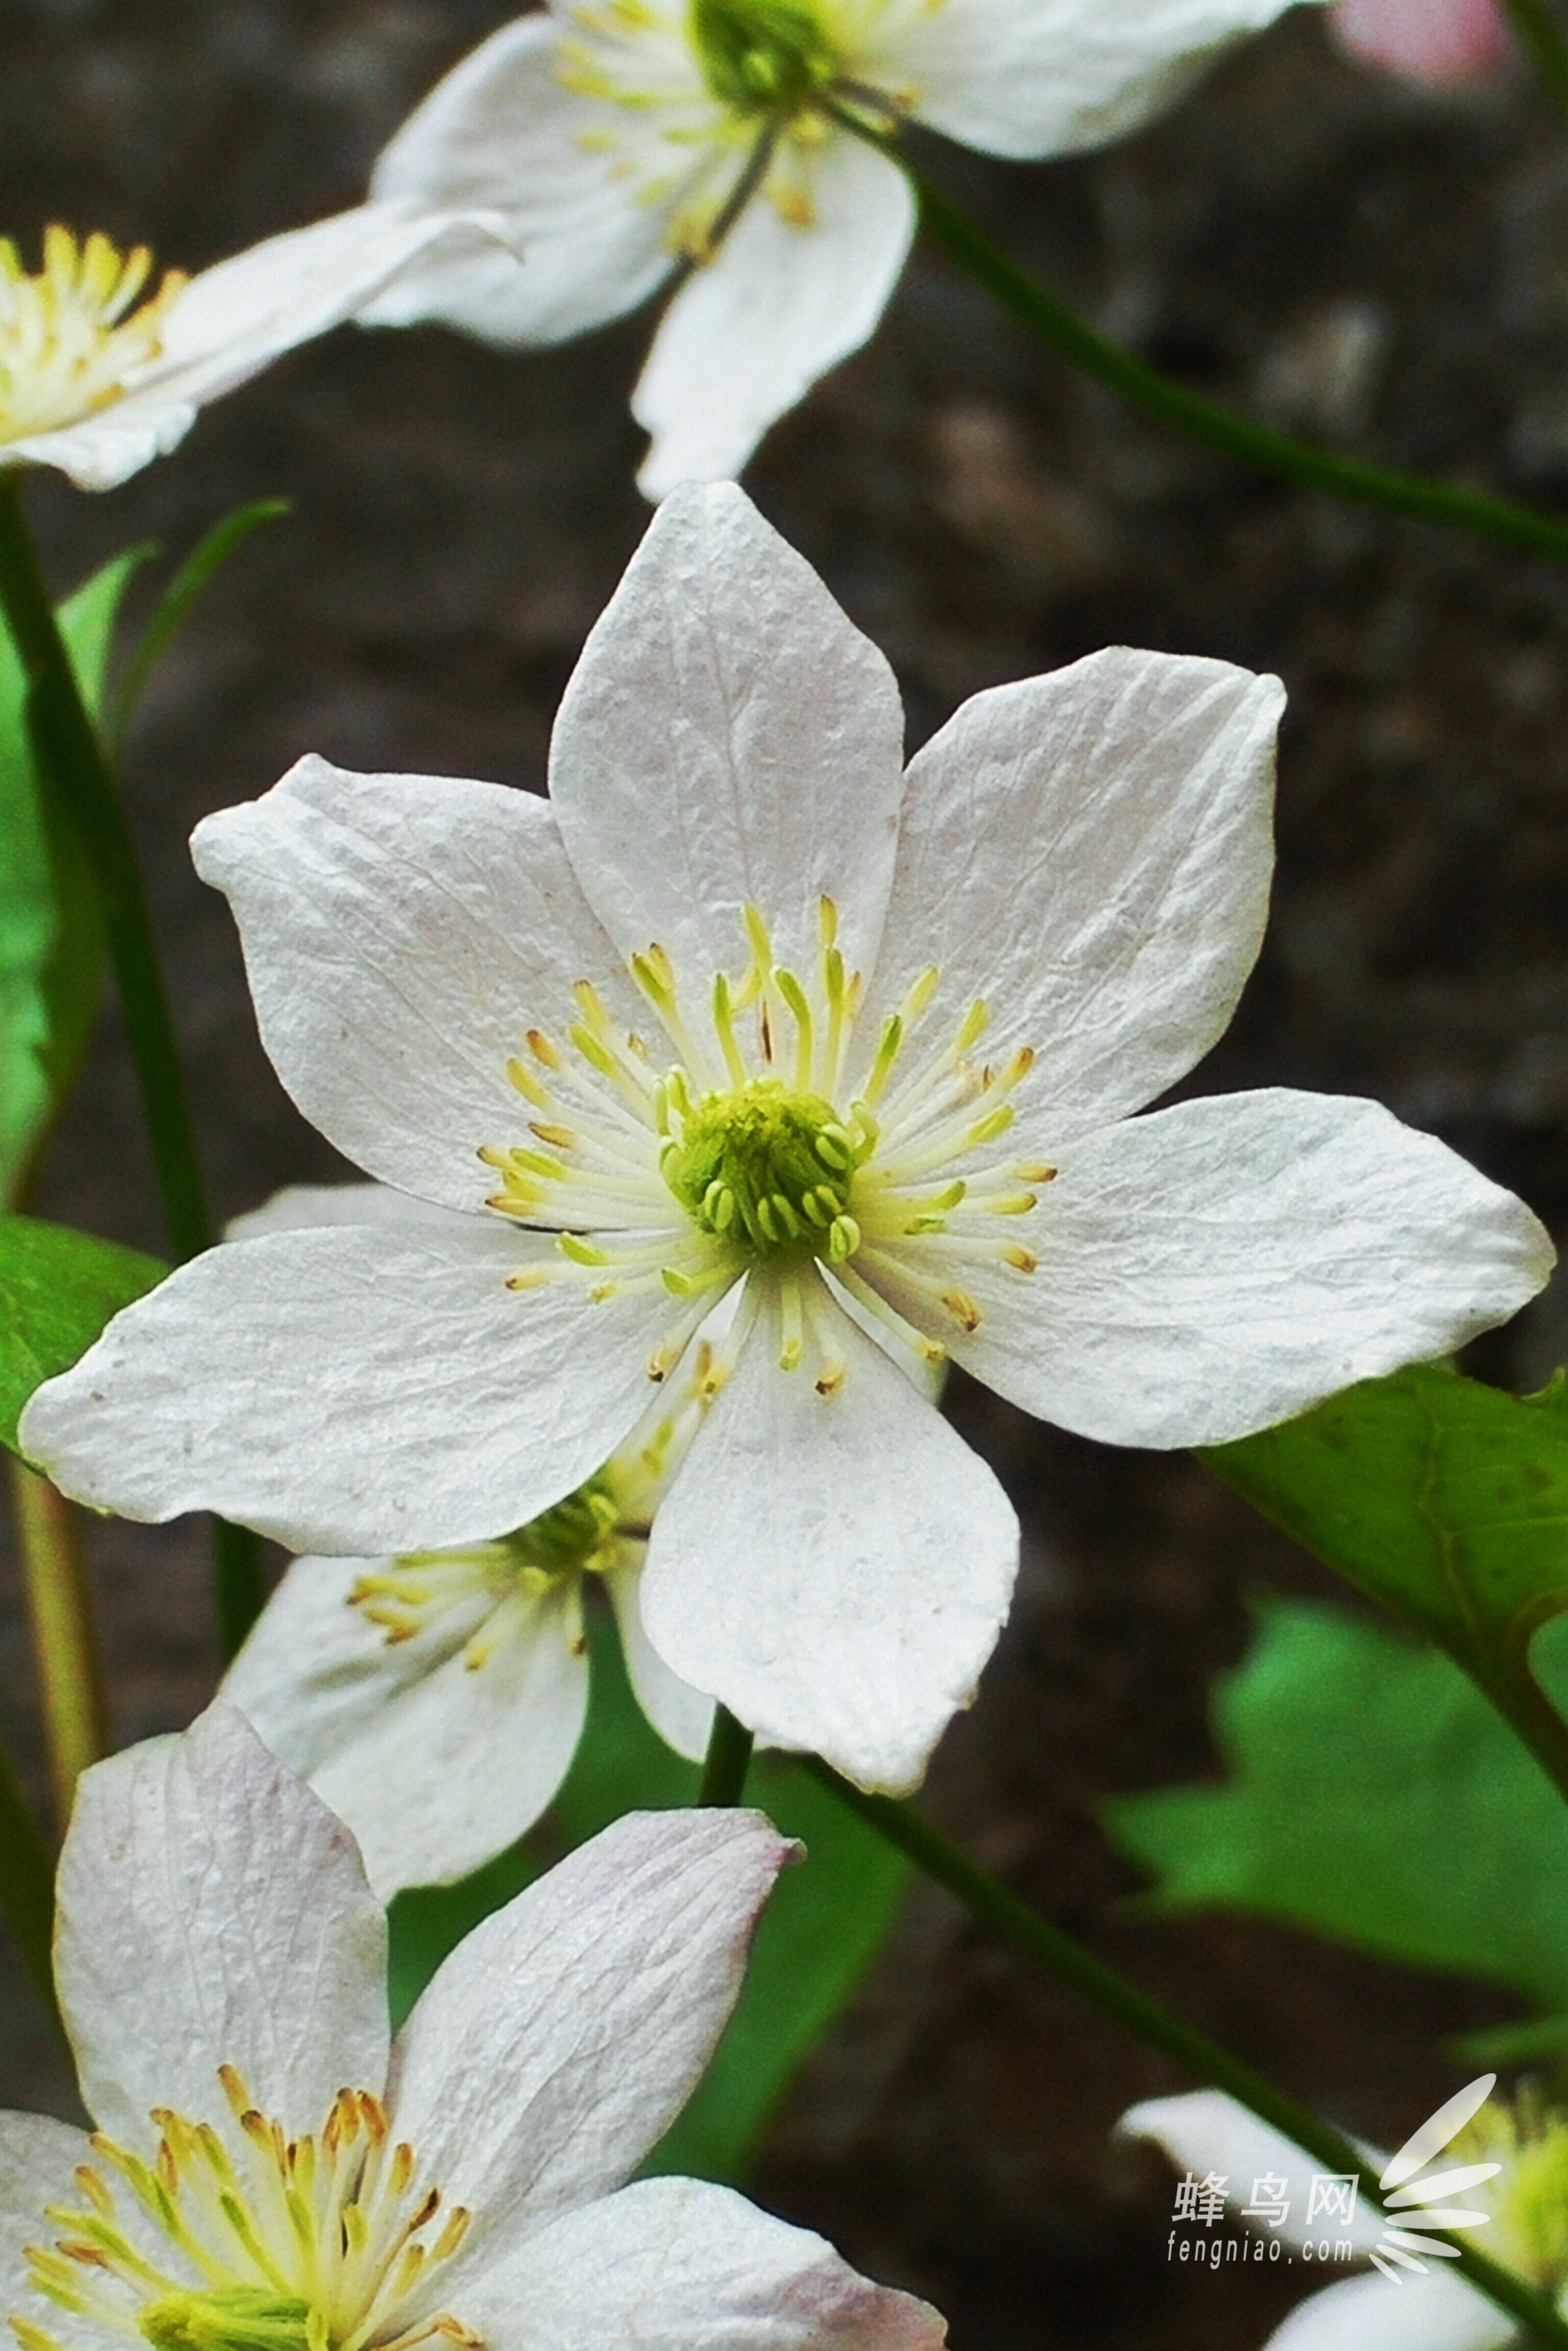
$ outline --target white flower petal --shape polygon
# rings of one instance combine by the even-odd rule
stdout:
[[[603,1578],[616,1618],[628,1677],[639,1706],[658,1734],[673,1750],[695,1761],[705,1756],[712,1728],[713,1701],[673,1673],[651,1645],[643,1625],[639,1594],[643,1570],[641,1561],[612,1570]]]
[[[224,1231],[225,1240],[238,1241],[258,1238],[267,1233],[347,1226],[467,1223],[469,1212],[450,1209],[377,1183],[339,1183],[321,1185],[293,1185],[281,1187],[256,1208],[230,1219]]]
[[[1296,2308],[1270,2336],[1262,2351],[1496,2351],[1519,2340],[1513,2320],[1462,2281],[1435,2268],[1426,2275],[1407,2274],[1396,2284],[1379,2273],[1346,2278],[1312,2295]]]
[[[1264,2220],[1259,2231],[1295,2249],[1324,2233],[1322,2219],[1306,2225],[1312,2178],[1323,2166],[1229,2095],[1214,2090],[1204,2090],[1139,2103],[1124,2114],[1116,2128],[1122,2136],[1148,2138],[1163,2148],[1177,2170],[1201,2179],[1213,2173],[1228,2185],[1228,2202],[1236,2210],[1253,2199],[1253,2184],[1266,2177],[1284,2179],[1288,2213],[1277,2229]],[[1343,2231],[1359,2258],[1369,2252],[1382,2235],[1382,2218],[1358,2194],[1354,2220]]]
[[[512,1616],[482,1666],[475,1669],[461,1650],[400,1692],[392,1692],[355,1739],[323,1761],[312,1783],[359,1839],[371,1886],[383,1901],[406,1886],[452,1883],[483,1865],[532,1827],[560,1788],[578,1744],[587,1708],[589,1679],[577,1590],[559,1584]]]
[[[465,1228],[344,1228],[282,1233],[207,1252],[115,1320],[77,1367],[38,1390],[24,1414],[23,1447],[71,1497],[141,1520],[206,1508],[258,1528],[292,1549],[367,1556],[484,1540],[522,1525],[596,1471],[644,1406],[653,1348],[691,1325],[658,1290],[591,1303],[584,1286],[570,1278],[514,1293],[505,1284],[514,1268],[561,1261],[544,1238],[475,1219]]]
[[[308,1780],[327,1759],[340,1751],[401,1691],[437,1668],[454,1645],[444,1625],[423,1629],[412,1639],[393,1644],[349,1598],[360,1578],[392,1564],[385,1559],[305,1556],[291,1563],[224,1678],[220,1693],[242,1711],[270,1749],[290,1770]]]
[[[1051,674],[975,695],[918,754],[908,771],[894,884],[879,962],[861,1029],[869,1051],[917,976],[935,964],[942,977],[926,1025],[955,1024],[977,998],[988,1007],[982,1050],[990,1061],[1029,1044],[1039,1057],[1019,1098],[1033,1121],[1050,1121],[1052,1137],[1143,1106],[1187,1071],[1224,1031],[1262,938],[1273,856],[1271,820],[1274,737],[1284,698],[1279,682],[1218,661],[1113,648]]]
[[[1078,152],[1118,140],[1176,100],[1222,48],[1281,16],[1290,0],[944,0],[944,6],[888,13],[885,28],[856,60],[857,73],[883,87],[913,89],[915,119],[967,145],[988,152],[1019,158]]]
[[[1554,1258],[1550,1239],[1528,1208],[1434,1139],[1406,1127],[1375,1102],[1281,1090],[1197,1100],[1075,1140],[1020,1234],[1040,1260],[1031,1276],[984,1260],[965,1260],[954,1273],[984,1318],[975,1332],[946,1331],[954,1358],[1027,1412],[1103,1441],[1160,1448],[1227,1441],[1282,1420],[1354,1381],[1448,1353],[1513,1312],[1545,1283]],[[936,1250],[900,1245],[886,1254],[920,1278],[933,1272]],[[877,1275],[878,1287],[907,1311],[918,1302],[898,1280]]]
[[[635,1025],[641,1000],[620,987],[617,958],[579,891],[547,804],[520,789],[448,778],[355,775],[308,757],[262,799],[215,813],[196,828],[192,848],[199,872],[232,900],[264,1044],[298,1106],[345,1155],[385,1182],[455,1208],[479,1208],[496,1179],[477,1160],[478,1148],[528,1141],[528,1110],[505,1074],[531,1025],[559,1036],[577,1016],[571,982],[590,977],[627,1024]]]
[[[619,2186],[673,2120],[698,2081],[737,1996],[757,1916],[790,1847],[757,1813],[695,1810],[682,1814],[627,1814],[468,1935],[427,1987],[393,2051],[390,2100],[395,2128],[412,2141],[449,2199],[475,2215],[462,2260],[477,2267],[495,2261],[520,2226]]]
[[[227,2119],[216,2068],[235,2066],[259,2107],[290,2136],[320,2129],[337,2091],[346,2084],[380,2094],[388,2068],[384,1914],[370,1894],[352,1837],[308,1788],[276,1761],[238,1712],[219,1701],[185,1735],[150,1740],[92,1768],[81,1779],[60,1865],[56,1965],[61,2002],[77,2055],[84,2101],[99,2126],[132,2147],[148,2144],[151,2107],[168,2105],[195,2119]]]
[[[836,1395],[819,1394],[810,1364],[781,1371],[776,1323],[761,1313],[654,1521],[640,1598],[648,1635],[667,1663],[696,1687],[709,1688],[747,1726],[775,1745],[817,1752],[861,1785],[904,1791],[915,1783],[951,1716],[969,1702],[1007,1611],[1018,1559],[1017,1518],[993,1475],[887,1356],[822,1298],[821,1309],[848,1371]]]
[[[371,185],[376,196],[491,209],[504,216],[519,250],[473,247],[457,256],[436,251],[426,265],[407,269],[365,315],[367,323],[402,325],[422,319],[440,319],[493,342],[544,345],[583,331],[635,308],[674,266],[668,234],[671,201],[646,201],[641,184],[680,171],[680,152],[663,140],[661,120],[565,88],[559,77],[561,26],[553,16],[539,14],[521,17],[495,33],[447,76],[406,121],[377,163]],[[694,59],[688,59],[691,99],[704,96]]]
[[[282,354],[346,321],[413,261],[441,253],[455,266],[465,255],[508,255],[493,225],[396,203],[370,204],[266,241],[194,277],[170,308],[162,328],[160,356],[129,379],[123,395],[88,419],[0,447],[0,462],[54,465],[86,489],[111,489],[183,437],[202,406],[243,383]]]
[[[92,2159],[88,2134],[48,2117],[0,2110],[0,2305],[8,2316],[28,2322],[47,2335],[56,2334],[60,2309],[33,2286],[25,2256],[28,2247],[49,2241],[55,2232],[43,2215],[49,2205],[78,2202],[72,2176],[77,2164]]]
[[[939,2314],[914,2297],[878,2286],[853,2272],[823,2239],[768,2216],[733,2190],[703,2181],[662,2177],[635,2184],[531,2231],[465,2283],[473,2322],[490,2342],[528,2345],[530,2351],[600,2351],[612,2344],[641,2351],[939,2351],[946,2332]]]
[[[875,329],[904,267],[915,231],[915,204],[905,175],[885,157],[849,135],[834,135],[810,163],[809,182],[811,219],[804,225],[788,221],[765,193],[751,200],[711,263],[691,273],[664,313],[632,402],[633,416],[653,437],[638,485],[652,500],[663,498],[682,481],[714,481],[738,475],[770,424],[800,401],[821,377],[862,346]]]
[[[550,752],[551,798],[567,851],[591,904],[623,954],[664,946],[700,1016],[716,970],[743,973],[747,962],[742,909],[754,903],[770,922],[778,960],[810,971],[819,960],[819,901],[825,893],[837,900],[846,964],[870,969],[891,885],[901,779],[903,718],[896,685],[883,656],[852,625],[809,565],[772,530],[739,490],[728,485],[682,490],[663,506],[586,646],[560,705]]]

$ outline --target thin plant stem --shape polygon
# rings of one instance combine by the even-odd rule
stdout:
[[[902,149],[844,110],[831,109],[841,126],[877,149],[904,172],[916,195],[922,226],[933,243],[997,299],[1007,311],[1071,365],[1155,420],[1247,465],[1368,507],[1435,525],[1451,527],[1562,563],[1568,563],[1568,526],[1511,501],[1336,455],[1245,418],[1176,384],[1091,325],[1015,262],[940,191]]]
[[[0,467],[0,604],[27,680],[26,725],[38,772],[80,838],[97,883],[131,1058],[137,1074],[172,1252],[183,1261],[209,1246],[213,1238],[166,988],[133,841],[100,735],[84,702],[23,511],[16,469]],[[263,1590],[259,1545],[247,1530],[217,1527],[214,1535],[214,1563],[219,1620],[227,1656],[259,1611]]]
[[[1541,76],[1559,107],[1568,114],[1568,38],[1548,0],[1500,0],[1502,12],[1511,27],[1515,37]]]
[[[47,1847],[7,1754],[0,1748],[0,1907],[45,2010],[64,2039],[53,1977],[52,1947],[54,1899],[53,1867]]]
[[[753,1748],[753,1736],[724,1705],[716,1705],[707,1750],[696,1802],[701,1807],[729,1807],[739,1803],[742,1798]]]
[[[20,1555],[38,1679],[57,1827],[62,1834],[69,1821],[77,1778],[107,1750],[107,1729],[103,1682],[78,1513],[47,1479],[15,1458],[10,1464]]]
[[[861,1792],[817,1758],[805,1758],[801,1765],[844,1803],[987,1924],[1140,2039],[1233,2098],[1334,2173],[1355,2175],[1369,2199],[1380,2201],[1380,2178],[1353,2142],[1208,2034],[1188,2023],[1069,1936],[984,1870],[904,1802]],[[1521,2278],[1453,2235],[1423,2230],[1454,2246],[1458,2258],[1446,2264],[1519,2323],[1529,2338],[1568,2351],[1568,2321]]]

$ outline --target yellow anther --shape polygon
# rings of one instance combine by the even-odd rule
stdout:
[[[763,915],[756,906],[748,904],[744,910],[744,922],[755,966],[765,978],[771,974],[773,958],[769,933]]]
[[[504,1286],[510,1291],[523,1291],[544,1286],[552,1279],[551,1270],[547,1266],[536,1266],[518,1270],[507,1277]]]
[[[558,1235],[556,1245],[560,1254],[578,1265],[597,1269],[611,1265],[613,1261],[604,1249],[581,1236],[568,1231]]]
[[[852,1217],[841,1215],[835,1218],[829,1231],[828,1255],[832,1263],[841,1264],[852,1256],[861,1246],[862,1237],[860,1226]]]
[[[825,894],[819,898],[818,910],[818,928],[820,944],[825,951],[834,949],[838,928],[838,911],[834,899]]]
[[[888,1016],[883,1025],[875,1059],[865,1086],[862,1098],[868,1105],[876,1102],[885,1086],[900,1050],[904,1025],[903,1017],[895,1013]]]
[[[967,1333],[971,1333],[979,1327],[983,1319],[979,1309],[969,1296],[956,1286],[941,1292],[941,1303],[958,1322]]]
[[[532,1106],[542,1109],[548,1107],[550,1099],[548,1092],[532,1074],[522,1061],[515,1056],[508,1059],[506,1064],[506,1073],[510,1083]]]
[[[1002,1103],[977,1122],[967,1130],[965,1139],[965,1148],[977,1148],[996,1139],[1012,1124],[1015,1113],[1011,1104]]]
[[[1003,1249],[1002,1256],[1005,1262],[1021,1273],[1031,1274],[1038,1270],[1038,1259],[1034,1253],[1022,1246],[1012,1246]]]
[[[986,1199],[980,1204],[991,1213],[1007,1216],[1026,1214],[1038,1205],[1038,1196],[1032,1190],[995,1196]]]
[[[526,1041],[529,1049],[540,1062],[553,1070],[559,1070],[561,1064],[559,1050],[545,1033],[537,1029],[529,1029],[526,1033]]]
[[[559,1124],[545,1121],[530,1122],[530,1132],[540,1140],[561,1151],[571,1151],[577,1147],[577,1139],[570,1130]]]
[[[955,1039],[954,1050],[958,1056],[967,1053],[979,1039],[988,1022],[988,1008],[983,998],[977,998],[970,1007],[960,1024]]]
[[[1044,1185],[1055,1180],[1059,1171],[1056,1166],[1046,1163],[1020,1163],[1014,1164],[1009,1172],[1017,1179],[1026,1184]]]

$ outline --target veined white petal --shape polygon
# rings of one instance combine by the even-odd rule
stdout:
[[[550,754],[550,794],[564,843],[586,897],[622,954],[664,946],[701,1014],[716,971],[743,974],[747,959],[742,910],[753,903],[768,919],[779,961],[810,971],[820,958],[819,903],[824,893],[837,901],[845,964],[870,968],[892,882],[904,724],[896,684],[883,655],[852,626],[810,566],[766,523],[740,491],[727,485],[681,490],[662,507],[586,645],[559,708]]]
[[[1269,2338],[1262,2351],[1499,2351],[1518,2340],[1513,2320],[1464,2282],[1434,2268],[1426,2274],[1403,2273],[1399,2285],[1379,2273],[1346,2278],[1312,2294],[1292,2311]]]
[[[370,1892],[352,1836],[305,1784],[283,1769],[235,1708],[219,1700],[185,1735],[149,1740],[91,1768],[80,1781],[59,1873],[57,1969],[60,2001],[77,2055],[84,2102],[100,2127],[133,2148],[156,2137],[148,2110],[167,2105],[195,2119],[227,2120],[217,2067],[236,2067],[259,2107],[291,2135],[317,2130],[344,2084],[380,2094],[387,2070],[384,1916]]]
[[[543,12],[506,25],[456,66],[405,122],[377,163],[371,187],[377,197],[492,209],[504,215],[519,248],[432,254],[426,266],[407,270],[365,314],[367,323],[402,325],[419,319],[438,319],[496,343],[547,344],[585,330],[636,307],[674,266],[668,222],[695,159],[664,136],[668,119],[707,101],[694,55],[683,45],[669,47],[669,104],[643,113],[568,89],[560,79],[562,24]],[[671,183],[663,201],[650,201],[643,190],[653,183]]]
[[[396,2130],[414,2143],[450,2198],[475,2216],[460,2258],[472,2277],[515,2245],[521,2228],[619,2186],[664,2130],[693,2091],[734,2005],[757,1916],[790,1847],[758,1813],[716,1810],[624,1816],[472,1932],[439,1970],[404,2028],[393,2053],[390,2103]]]
[[[359,1839],[371,1886],[383,1901],[404,1886],[452,1883],[483,1865],[532,1826],[554,1797],[570,1767],[588,1703],[588,1668],[576,1583],[565,1581],[531,1600],[514,1598],[494,1639],[477,1667],[462,1649],[400,1690],[389,1689],[382,1706],[316,1768],[312,1783]]]
[[[894,892],[862,1032],[869,1050],[920,972],[935,964],[942,977],[932,1014],[954,1022],[977,998],[988,1008],[979,1051],[993,1061],[1027,1044],[1037,1055],[1018,1106],[1058,1144],[1069,1133],[1141,1107],[1189,1070],[1225,1030],[1262,938],[1273,858],[1271,825],[1274,738],[1284,698],[1279,682],[1218,661],[1111,648],[1052,674],[977,695],[916,756],[907,775]]]
[[[1176,101],[1226,46],[1275,20],[1291,0],[945,0],[942,7],[889,11],[885,27],[856,61],[856,73],[881,87],[911,89],[915,119],[972,148],[1014,158],[1061,154],[1096,147],[1124,136]]]
[[[939,2314],[912,2296],[880,2287],[853,2272],[821,2238],[766,2215],[734,2190],[706,2182],[660,2177],[560,2216],[503,2249],[464,2280],[475,2324],[490,2342],[526,2344],[531,2351],[603,2351],[604,2345],[635,2345],[638,2351],[939,2351],[946,2332]]]
[[[56,465],[85,489],[110,489],[184,437],[201,407],[246,381],[284,353],[342,324],[417,258],[444,253],[455,266],[468,255],[508,254],[499,224],[400,202],[371,204],[266,241],[195,276],[171,306],[163,325],[160,355],[127,379],[122,397],[66,427],[0,445],[0,462]]]
[[[549,807],[530,794],[496,785],[447,778],[354,775],[310,757],[263,797],[207,817],[192,840],[198,872],[229,896],[239,926],[262,1040],[298,1106],[345,1155],[385,1182],[453,1207],[477,1209],[496,1185],[477,1151],[528,1141],[528,1110],[506,1076],[531,1026],[560,1036],[576,1017],[572,982],[588,977],[627,1022],[635,1026],[641,1005],[621,978],[618,958],[579,890]]]
[[[817,380],[862,345],[875,329],[904,267],[915,230],[915,203],[905,175],[885,157],[848,134],[834,134],[812,158],[800,184],[811,215],[804,224],[787,219],[766,195],[752,198],[712,262],[695,270],[674,295],[660,325],[632,400],[632,414],[653,438],[637,480],[646,496],[657,501],[684,481],[713,481],[738,475],[769,425],[802,399]]]
[[[362,1577],[392,1565],[391,1560],[306,1555],[291,1562],[223,1680],[222,1695],[241,1710],[274,1753],[295,1772],[308,1780],[325,1761],[346,1747],[399,1692],[436,1669],[454,1644],[446,1624],[423,1627],[413,1638],[389,1645],[383,1627],[369,1621],[349,1596]]]
[[[713,1701],[673,1673],[652,1646],[643,1625],[639,1594],[643,1569],[641,1562],[612,1570],[603,1578],[616,1618],[627,1672],[639,1707],[667,1746],[691,1761],[700,1761],[706,1753],[713,1721]]]
[[[228,1241],[247,1240],[267,1233],[340,1226],[465,1223],[468,1212],[450,1209],[378,1183],[284,1186],[256,1208],[229,1219],[222,1237]]]
[[[708,1689],[770,1744],[817,1752],[862,1786],[903,1791],[914,1785],[952,1715],[968,1703],[1006,1614],[1018,1560],[1017,1518],[992,1473],[882,1351],[821,1295],[821,1313],[846,1374],[836,1394],[820,1394],[810,1363],[780,1370],[777,1323],[765,1312],[750,1332],[654,1522],[640,1597],[649,1637],[668,1664],[695,1686]]]
[[[1026,1411],[1107,1442],[1162,1448],[1222,1442],[1274,1424],[1354,1381],[1448,1353],[1515,1311],[1545,1283],[1554,1258],[1550,1239],[1528,1208],[1445,1147],[1366,1101],[1279,1090],[1197,1100],[1076,1139],[1060,1155],[1060,1172],[1020,1228],[1039,1270],[1024,1276],[997,1259],[966,1259],[957,1277],[982,1317],[977,1330],[946,1332],[954,1358]],[[939,1245],[892,1244],[883,1258],[922,1280],[936,1269]],[[895,1276],[876,1275],[894,1305],[911,1312],[913,1294]]]
[[[544,1238],[476,1219],[461,1228],[358,1228],[278,1233],[208,1251],[115,1320],[78,1366],[38,1390],[24,1414],[23,1447],[71,1496],[134,1518],[159,1520],[201,1507],[256,1526],[295,1550],[373,1555],[484,1540],[524,1524],[598,1469],[644,1407],[653,1351],[693,1322],[657,1285],[594,1303],[584,1283],[568,1278],[516,1292],[506,1286],[514,1269],[562,1263]]]
[[[1287,2183],[1280,2192],[1289,2210],[1278,2227],[1260,2220],[1259,2231],[1296,2249],[1323,2234],[1322,2219],[1308,2226],[1306,2219],[1312,2173],[1323,2168],[1317,2159],[1224,2093],[1206,2090],[1138,2103],[1124,2114],[1117,2126],[1120,2135],[1150,2139],[1163,2148],[1177,2170],[1201,2179],[1212,2173],[1227,2185],[1228,2201],[1236,2212],[1253,2199],[1254,2184],[1269,2177]],[[1358,2194],[1354,2217],[1342,2231],[1336,2221],[1334,2237],[1343,2234],[1359,2258],[1368,2254],[1382,2234],[1382,2219]]]
[[[47,2232],[43,2215],[46,2205],[62,2200],[71,2188],[74,2167],[89,2158],[89,2141],[87,2133],[49,2117],[0,2109],[0,2276],[6,2310],[47,2329],[58,2312],[32,2289],[24,2258],[25,2251]]]

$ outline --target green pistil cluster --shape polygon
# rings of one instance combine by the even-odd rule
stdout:
[[[743,112],[793,114],[830,88],[838,76],[840,65],[814,12],[798,0],[690,0],[690,29],[708,87],[716,99]]]
[[[622,1517],[621,1507],[606,1479],[601,1476],[592,1479],[506,1540],[506,1548],[514,1554],[517,1567],[533,1567],[553,1576],[579,1573],[593,1565],[594,1558],[614,1536]]]
[[[826,1101],[809,1093],[790,1092],[774,1079],[754,1079],[732,1093],[705,1094],[683,1121],[679,1139],[666,1140],[661,1167],[671,1192],[704,1230],[767,1256],[803,1245],[838,1263],[860,1246],[860,1229],[849,1211],[852,1180],[864,1151]]]
[[[1507,2263],[1545,2291],[1556,2294],[1568,2284],[1568,2116],[1550,2105],[1527,2086],[1511,2107],[1500,2101],[1490,2101],[1449,2150],[1463,2158],[1500,2160],[1503,2168],[1496,2180],[1478,2192],[1495,2216],[1497,2251]]]
[[[324,2323],[305,2301],[267,2289],[235,2286],[205,2291],[169,2294],[147,2304],[137,2319],[139,2330],[156,2351],[326,2351],[328,2337]]]

